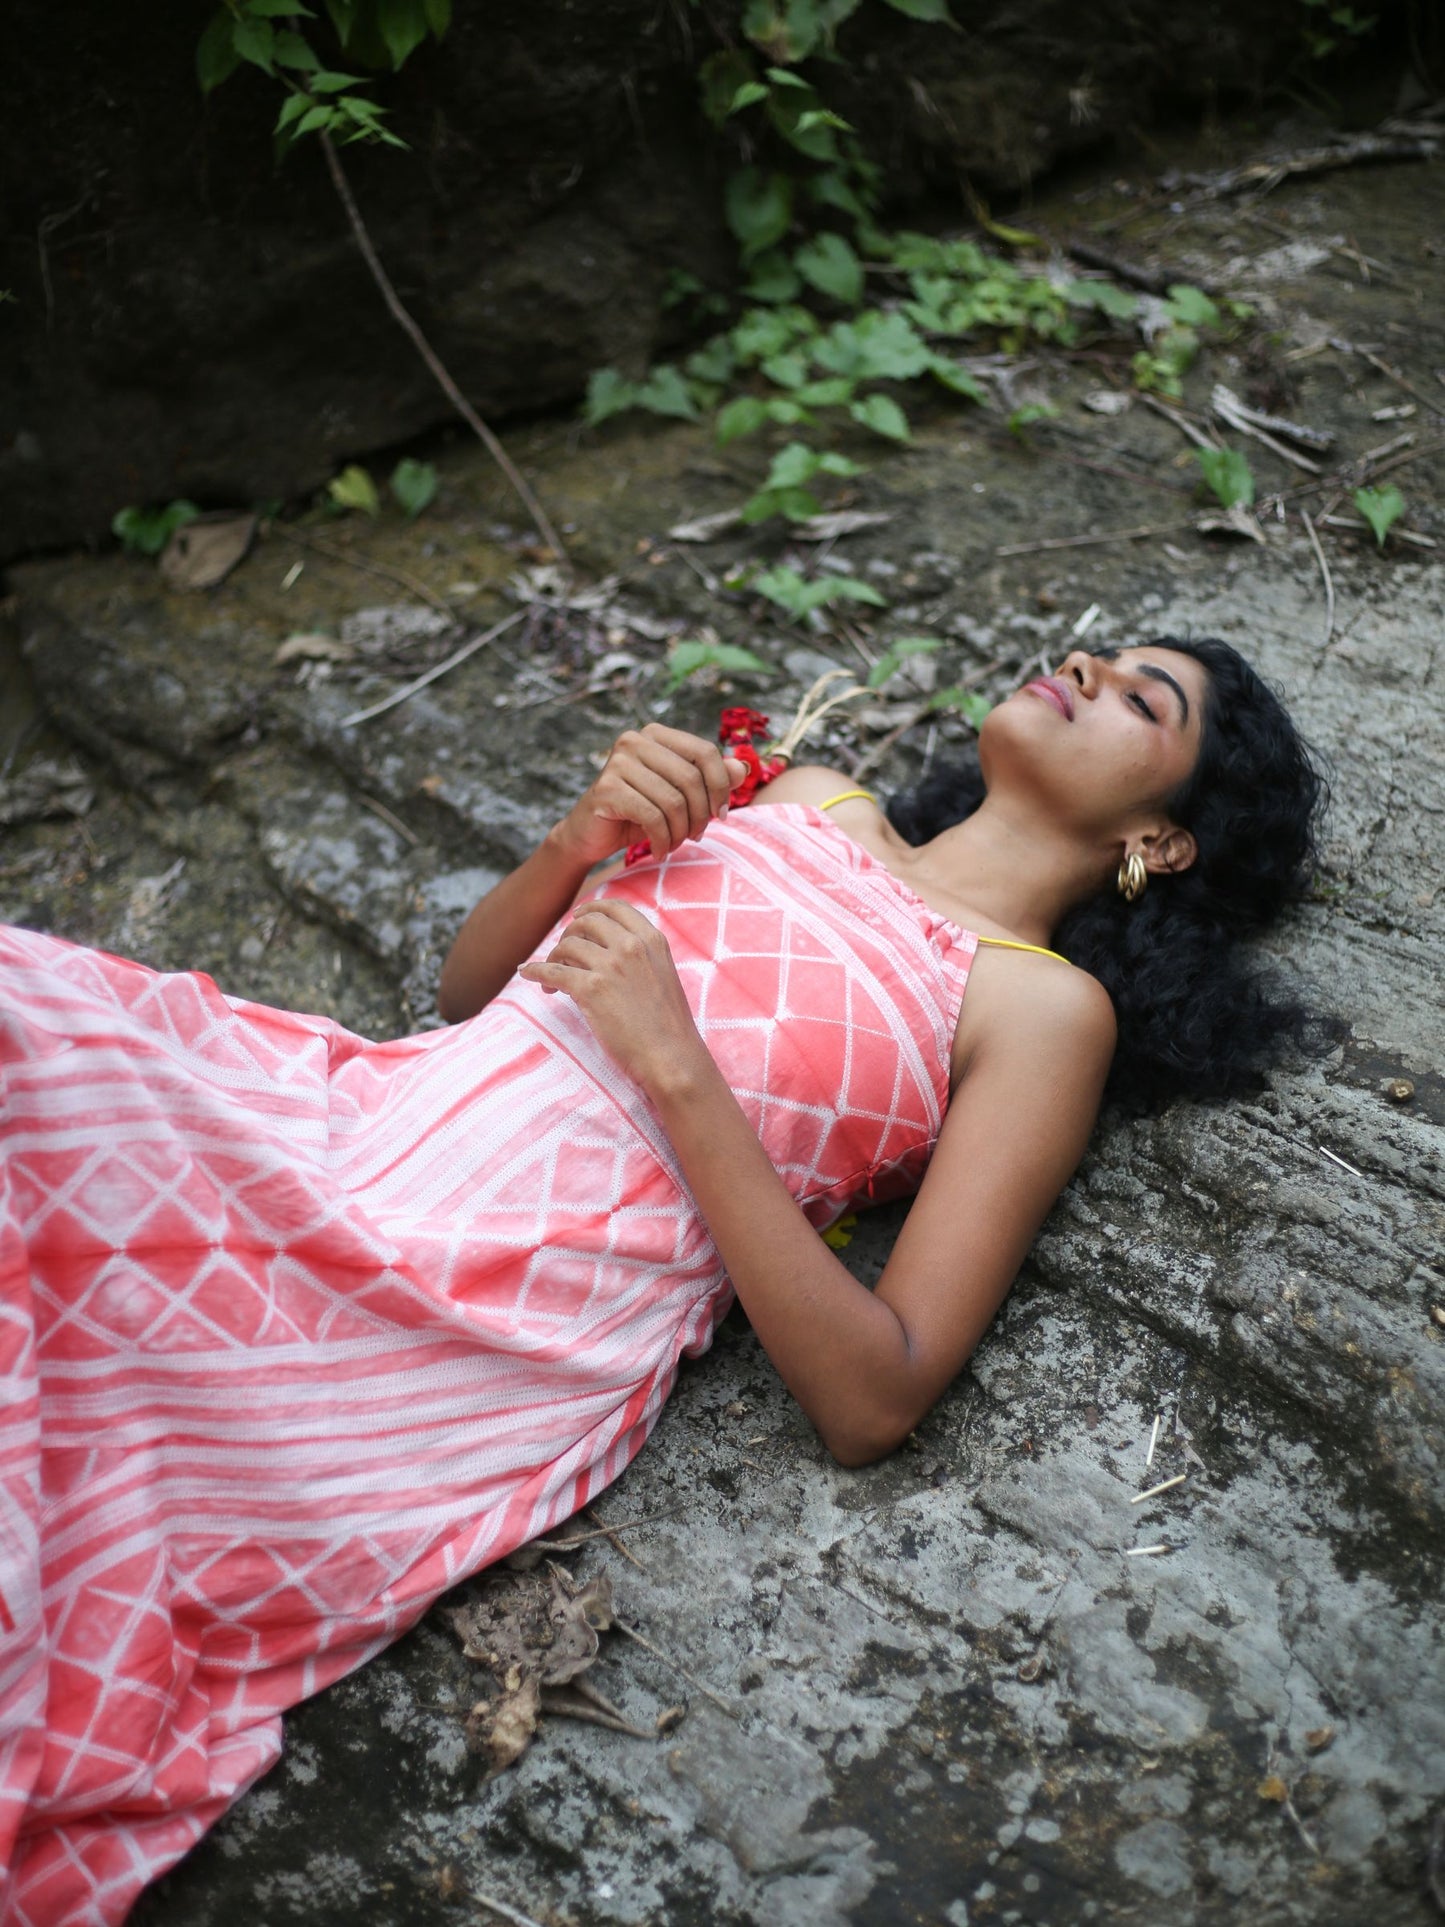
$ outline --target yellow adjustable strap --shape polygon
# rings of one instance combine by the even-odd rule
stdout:
[[[1057,952],[1041,947],[1009,940],[996,939],[979,935],[976,941],[980,944],[1043,955],[1064,962],[1069,961]]]
[[[876,803],[877,799],[873,793],[861,788],[855,788],[839,793],[817,806],[822,811],[827,811],[839,803],[856,798],[860,798]]]

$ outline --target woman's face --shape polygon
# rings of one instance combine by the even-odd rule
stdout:
[[[986,784],[1030,790],[1061,820],[1091,840],[1106,842],[1167,822],[1166,802],[1188,780],[1198,757],[1208,685],[1207,671],[1193,657],[1165,647],[1145,645],[1103,653],[1071,652],[1051,676],[1034,678],[989,714],[980,733],[980,756]]]

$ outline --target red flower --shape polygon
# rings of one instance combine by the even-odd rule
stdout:
[[[754,746],[753,737],[766,734],[770,725],[769,717],[745,705],[738,705],[722,710],[720,717],[718,740],[726,755],[745,764],[747,773],[730,792],[729,807],[741,807],[751,801],[757,790],[772,780],[788,767],[787,759],[778,756],[764,759]],[[643,841],[628,847],[624,866],[629,868],[645,860],[650,855],[650,845]]]

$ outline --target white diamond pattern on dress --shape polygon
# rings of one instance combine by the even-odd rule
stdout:
[[[175,1860],[279,1751],[279,1713],[375,1653],[449,1585],[572,1513],[620,1472],[650,1432],[684,1354],[704,1350],[730,1294],[716,1254],[651,1109],[595,1043],[575,1007],[519,980],[472,1024],[371,1045],[331,1023],[225,998],[204,976],[164,975],[28,932],[0,931],[0,1814],[0,1862],[11,1867],[5,1918],[25,1927],[121,1920],[141,1886]],[[938,1130],[971,941],[874,872],[827,820],[786,805],[735,816],[664,863],[641,865],[612,886],[665,928],[701,1031],[793,1195],[819,1226],[857,1199],[911,1188]]]

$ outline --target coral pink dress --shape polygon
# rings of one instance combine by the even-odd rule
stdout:
[[[649,1435],[684,1355],[703,1352],[731,1297],[727,1279],[654,1114],[593,1040],[574,1004],[519,980],[468,1024],[370,1044],[328,1021],[226,998],[205,975],[168,975],[23,930],[0,931],[0,1849],[4,1927],[119,1922],[143,1885],[167,1869],[280,1753],[282,1712],[377,1653],[445,1589],[565,1518],[614,1480]],[[750,810],[612,884],[664,928],[701,1030],[793,1196],[820,1228],[854,1202],[913,1191],[942,1121],[952,1040],[975,939],[935,914],[815,809],[783,804]]]

